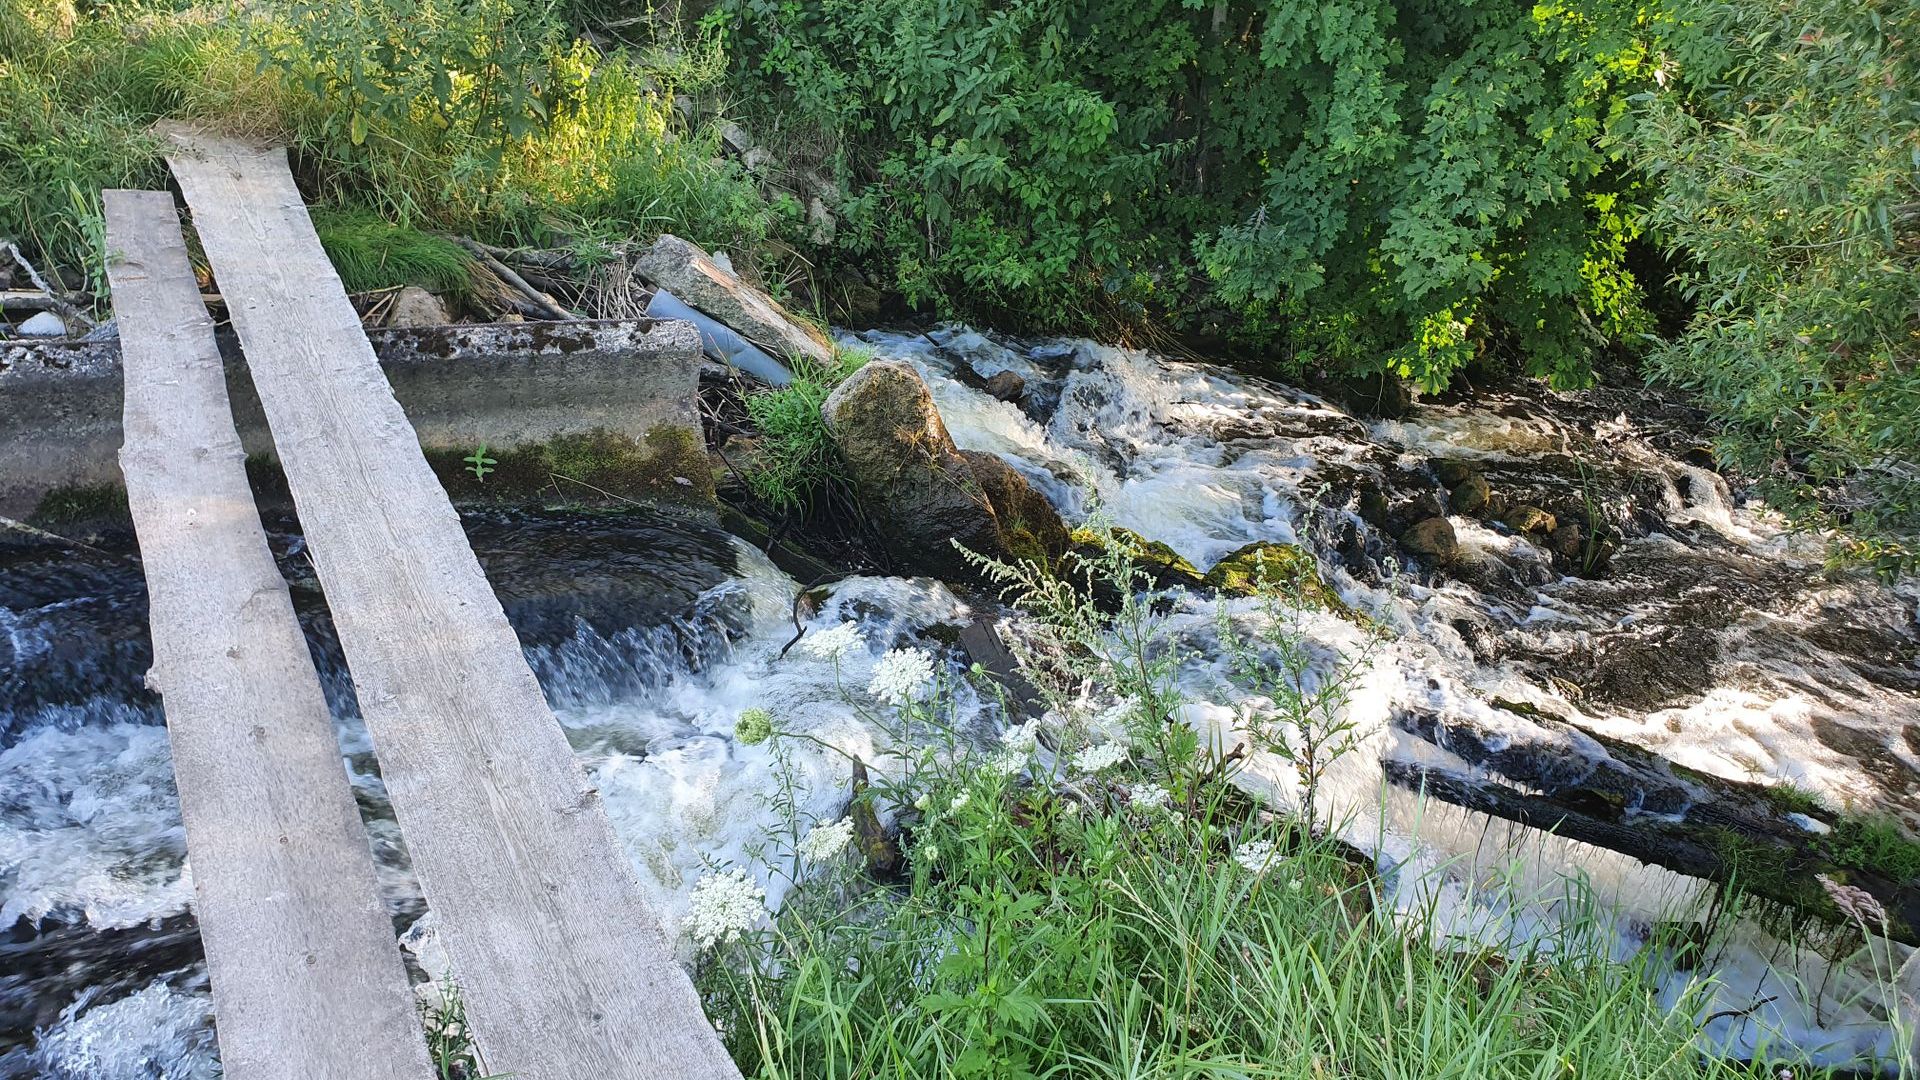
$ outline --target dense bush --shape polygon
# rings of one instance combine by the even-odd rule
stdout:
[[[734,57],[758,83],[770,127],[787,127],[795,150],[830,156],[846,188],[841,245],[886,260],[908,296],[953,307],[999,308],[1051,326],[1090,326],[1134,310],[1173,314],[1199,326],[1193,283],[1204,279],[1227,330],[1256,339],[1278,335],[1304,353],[1358,371],[1392,369],[1433,388],[1496,342],[1534,371],[1571,384],[1586,379],[1591,348],[1641,326],[1640,288],[1623,263],[1641,191],[1620,167],[1616,128],[1649,72],[1646,22],[1633,5],[1593,0],[1533,6],[1394,0],[1183,3],[1175,0],[988,3],[983,0],[727,0],[709,21],[730,31]]]
[[[1863,539],[1856,553],[1894,567],[1913,561],[1920,524],[1920,103],[1919,8],[1911,3],[1821,1],[1783,6],[1749,0],[1690,0],[1673,56],[1689,88],[1651,95],[1639,140],[1658,191],[1651,224],[1693,262],[1682,280],[1699,306],[1686,334],[1652,354],[1656,373],[1697,389],[1724,424],[1717,449],[1721,459],[1762,480],[1774,499],[1808,519],[1836,521]]]

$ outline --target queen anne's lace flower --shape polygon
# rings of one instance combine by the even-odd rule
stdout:
[[[924,649],[890,649],[875,665],[868,688],[870,693],[884,702],[896,706],[904,706],[919,698],[935,678],[931,657]]]
[[[814,827],[798,844],[798,852],[804,860],[810,863],[822,863],[832,860],[845,851],[852,839],[854,824],[851,818],[845,818],[833,823]]]
[[[1274,859],[1275,848],[1273,842],[1261,840],[1245,842],[1236,849],[1233,855],[1234,860],[1243,868],[1251,873],[1260,874],[1269,868]]]
[[[950,805],[950,810],[954,811],[958,811],[970,804],[971,792],[963,790],[957,795],[953,799]]]
[[[1007,751],[1021,755],[1030,754],[1037,748],[1039,725],[1038,720],[1029,720],[1023,724],[1003,730],[1000,735],[1002,745]]]
[[[686,928],[698,947],[707,949],[720,942],[733,942],[765,913],[763,888],[749,877],[743,868],[707,873],[696,883],[689,899]]]
[[[755,745],[766,741],[772,734],[772,716],[765,708],[753,707],[745,710],[740,714],[735,726],[735,738],[744,745]]]
[[[810,634],[803,638],[798,647],[806,655],[816,660],[827,661],[838,660],[854,650],[865,648],[866,643],[856,623],[845,622],[828,630]]]
[[[1166,787],[1156,784],[1144,784],[1131,789],[1131,802],[1133,806],[1148,810],[1164,809],[1170,802],[1171,794]]]
[[[1124,743],[1110,742],[1084,748],[1073,756],[1073,765],[1079,771],[1091,774],[1096,774],[1126,761],[1128,757],[1128,749]]]
[[[986,770],[997,775],[1008,777],[1017,775],[1026,765],[1029,755],[1008,750],[1002,750],[989,757],[985,765]]]

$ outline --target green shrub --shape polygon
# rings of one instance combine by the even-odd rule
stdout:
[[[1718,457],[1761,482],[1769,498],[1807,523],[1845,526],[1861,540],[1852,554],[1892,569],[1912,566],[1920,546],[1920,303],[1920,97],[1920,62],[1910,44],[1920,37],[1920,10],[1910,4],[1821,1],[1784,7],[1755,0],[1685,0],[1672,45],[1679,81],[1647,99],[1638,144],[1658,193],[1650,224],[1689,261],[1680,282],[1698,305],[1685,334],[1652,354],[1656,374],[1698,391],[1721,423]]]
[[[887,263],[908,297],[1054,328],[1088,328],[1127,314],[1168,313],[1192,329],[1289,342],[1303,363],[1326,357],[1353,371],[1395,370],[1433,388],[1494,344],[1563,384],[1584,381],[1594,345],[1641,328],[1640,288],[1624,262],[1642,192],[1619,162],[1615,126],[1648,73],[1647,15],[1618,0],[1584,0],[1528,6],[1373,0],[1190,3],[1179,0],[924,4],[916,0],[724,0],[710,20],[730,33],[734,58],[758,84],[765,128],[799,129],[791,140],[829,159],[848,191],[838,244]],[[1215,287],[1204,299],[1188,286],[1199,277]]]

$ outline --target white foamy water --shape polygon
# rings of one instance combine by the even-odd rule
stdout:
[[[1366,738],[1327,782],[1350,839],[1377,852],[1404,908],[1435,911],[1443,931],[1495,944],[1546,939],[1569,912],[1568,877],[1601,903],[1621,957],[1641,947],[1659,920],[1699,918],[1708,905],[1700,883],[1614,853],[1415,796],[1382,780],[1384,764],[1501,783],[1455,747],[1388,722],[1407,711],[1448,718],[1580,766],[1606,757],[1605,746],[1491,706],[1493,697],[1531,704],[1589,731],[1635,742],[1690,768],[1736,779],[1791,780],[1849,808],[1920,816],[1897,770],[1920,774],[1920,696],[1899,681],[1900,644],[1916,638],[1916,591],[1820,577],[1816,549],[1786,535],[1765,508],[1741,504],[1718,476],[1661,449],[1662,431],[1613,409],[1432,406],[1399,421],[1363,423],[1313,395],[1200,366],[1072,341],[1019,346],[955,328],[928,335],[866,334],[863,345],[919,365],[957,442],[1003,455],[1077,522],[1093,512],[1171,547],[1203,569],[1250,541],[1303,542],[1317,550],[1333,587],[1392,631],[1348,703]],[[792,838],[780,832],[782,790],[804,821],[837,818],[849,793],[846,761],[809,740],[745,747],[732,734],[743,709],[770,708],[778,727],[876,761],[890,736],[861,703],[870,665],[885,650],[971,616],[966,604],[937,582],[861,577],[839,583],[805,625],[812,633],[857,620],[868,646],[834,666],[782,648],[794,637],[794,581],[743,547],[736,575],[702,593],[694,607],[726,614],[727,634],[703,629],[693,647],[656,626],[608,634],[587,628],[529,652],[655,906],[676,929],[694,880],[712,865],[746,865],[776,905],[790,886]],[[0,921],[135,930],[187,910],[191,894],[163,730],[137,708],[111,703],[42,705],[12,720],[0,752]],[[1541,458],[1575,452],[1647,474],[1610,580],[1567,578],[1536,542],[1462,516],[1452,518],[1466,554],[1458,575],[1381,574],[1393,546],[1339,499],[1360,483],[1400,484],[1434,455],[1476,462],[1500,488]],[[37,1036],[0,1054],[0,1075],[101,1079],[216,1076],[203,976],[170,960],[145,979],[80,976],[43,991],[0,977],[0,1005],[34,1010]],[[1885,1010],[1857,957],[1836,967],[1745,925],[1710,960],[1719,983],[1708,1011],[1749,1010],[1714,1021],[1706,1037],[1738,1050],[1786,1039],[1832,1062],[1891,1060]],[[1187,596],[1169,614],[1170,631],[1201,655],[1183,674],[1189,721],[1231,746],[1236,695],[1220,667],[1212,602]],[[367,806],[384,888],[398,911],[420,910],[363,727],[349,717],[340,726],[351,775]],[[20,668],[51,655],[60,613],[0,611],[6,652]],[[1710,640],[1697,674],[1615,676],[1608,651],[1642,644],[1656,656]],[[1029,382],[1031,409],[997,401],[968,385],[962,364],[978,376],[1013,369]],[[1298,799],[1296,777],[1278,761],[1256,760],[1245,780],[1279,804]],[[1305,630],[1321,646],[1361,647],[1352,622],[1314,613]],[[1880,668],[1846,650],[1864,635],[1894,653]],[[441,962],[424,931],[411,943],[428,974]]]

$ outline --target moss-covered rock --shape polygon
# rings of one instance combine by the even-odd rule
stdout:
[[[1348,607],[1321,576],[1318,563],[1312,553],[1295,544],[1258,542],[1244,546],[1223,558],[1210,569],[1204,579],[1204,585],[1220,591],[1240,595],[1250,595],[1268,588],[1297,589],[1301,598],[1314,605],[1329,610],[1345,612]]]
[[[1117,544],[1146,575],[1155,588],[1201,588],[1204,584],[1204,575],[1190,562],[1165,543],[1151,540],[1133,531],[1111,526],[1106,532],[1106,542]],[[1071,550],[1084,559],[1098,558],[1105,549],[1101,533],[1085,527],[1073,530],[1071,537]]]

